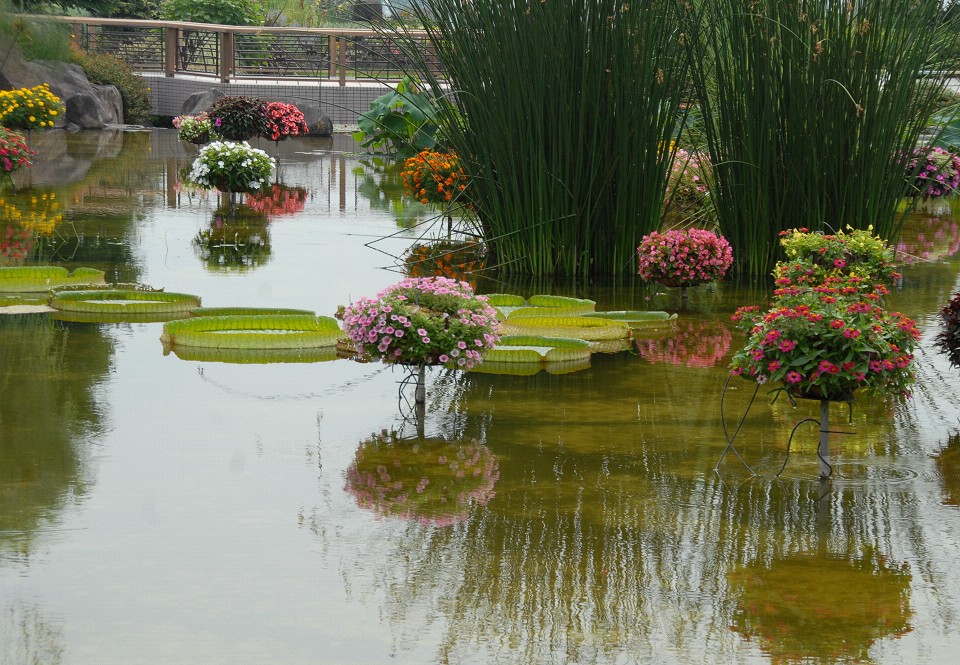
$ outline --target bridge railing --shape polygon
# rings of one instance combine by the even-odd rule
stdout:
[[[284,81],[302,79],[327,79],[345,86],[348,80],[397,80],[411,68],[397,40],[380,31],[358,29],[231,26],[182,22],[69,17],[57,18],[72,25],[72,39],[85,50],[113,54],[141,73],[161,73],[171,77],[180,74],[214,78],[226,82],[248,79]],[[422,53],[429,65],[439,72],[439,63],[426,33],[408,32],[403,37],[421,41]]]

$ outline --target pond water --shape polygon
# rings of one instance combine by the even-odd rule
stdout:
[[[727,320],[737,305],[764,302],[765,293],[729,284],[694,290],[685,304],[675,290],[656,296],[636,285],[552,286],[480,282],[479,289],[592,297],[602,310],[655,309],[680,312],[675,335],[641,341],[633,352],[593,356],[589,368],[524,376],[430,370],[424,441],[419,441],[401,390],[402,371],[325,356],[309,362],[241,363],[227,357],[182,358],[162,350],[161,323],[57,323],[45,315],[0,316],[0,664],[271,663],[739,663],[794,662],[955,663],[960,636],[960,374],[933,347],[938,311],[957,288],[959,228],[949,208],[914,217],[904,237],[904,249],[924,258],[909,266],[890,303],[918,320],[923,333],[916,395],[904,404],[863,398],[850,415],[834,410],[832,443],[833,482],[818,483],[815,426],[800,426],[784,474],[776,480],[795,423],[816,414],[817,404],[756,397],[734,443],[759,476],[751,476],[733,454],[713,471],[726,445],[720,403],[730,430],[751,404],[753,386],[737,379],[724,391],[727,362],[741,341]],[[111,282],[140,283],[200,296],[205,306],[303,307],[326,315],[399,279],[396,257],[427,231],[428,209],[402,204],[395,179],[352,155],[349,139],[264,144],[281,161],[276,195],[240,208],[246,222],[227,219],[216,195],[186,191],[176,180],[194,154],[167,129],[149,132],[34,135],[39,161],[2,200],[6,263],[54,263],[103,269]]]

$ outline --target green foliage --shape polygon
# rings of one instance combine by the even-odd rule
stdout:
[[[69,55],[69,45],[70,25],[46,19],[39,16],[17,16],[21,9],[4,0],[0,2],[0,35],[8,35],[21,50],[26,59],[35,60],[66,61]],[[3,51],[0,55],[0,64],[7,56],[10,45],[6,39],[0,38],[0,47]]]
[[[162,19],[228,25],[262,25],[265,17],[261,4],[255,0],[163,0],[160,9],[160,15]]]
[[[144,79],[133,72],[129,65],[117,57],[109,53],[100,53],[85,51],[74,47],[71,51],[70,60],[83,69],[91,83],[102,85],[114,85],[119,90],[122,100],[124,122],[131,124],[143,123],[149,119],[152,110],[149,90]]]
[[[757,0],[746,12],[740,0],[708,0],[686,4],[682,25],[714,175],[709,190],[721,231],[733,245],[737,271],[752,277],[766,276],[778,257],[778,232],[801,226],[815,231],[850,226],[863,230],[871,225],[887,241],[896,235],[904,218],[896,213],[908,156],[941,100],[947,74],[956,68],[944,60],[957,50],[957,22],[939,22],[938,3],[883,0],[850,4],[831,0]]]
[[[405,58],[415,63],[415,73],[438,99],[448,95],[454,106],[437,110],[443,138],[460,159],[469,181],[482,236],[491,252],[491,264],[514,274],[553,275],[628,274],[634,271],[636,248],[642,236],[658,227],[675,131],[684,118],[681,107],[686,95],[686,60],[677,28],[677,3],[647,0],[625,3],[618,0],[572,0],[568,2],[503,3],[498,0],[422,0],[411,7],[436,47],[436,58],[450,85],[438,80],[436,63],[428,61],[412,32],[401,43]]]
[[[424,150],[432,148],[437,144],[438,114],[442,106],[433,95],[424,92],[422,85],[412,77],[406,75],[397,85],[396,89],[373,100],[369,110],[358,117],[359,132],[354,133],[354,138],[361,143],[362,147],[377,150],[383,149],[401,158],[409,158]]]
[[[267,134],[267,126],[265,114],[266,104],[262,99],[244,96],[227,96],[216,101],[207,112],[213,123],[213,131],[221,137],[230,141],[246,141],[258,136]]]

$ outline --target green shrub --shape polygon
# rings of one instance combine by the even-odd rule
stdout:
[[[162,19],[170,20],[229,25],[262,25],[265,17],[260,4],[254,0],[164,0],[160,7],[160,15]]]
[[[117,87],[122,98],[124,122],[132,124],[142,123],[149,119],[151,112],[150,92],[144,79],[134,73],[126,63],[109,53],[97,53],[84,51],[74,46],[70,60],[83,69],[91,83],[102,85],[113,85]]]
[[[257,98],[242,96],[227,96],[216,101],[207,112],[213,123],[213,131],[222,138],[233,141],[246,141],[260,135],[266,135],[268,131],[265,113],[266,105],[264,101]]]

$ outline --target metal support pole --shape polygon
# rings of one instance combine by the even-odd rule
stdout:
[[[828,479],[833,471],[827,461],[829,458],[829,431],[830,427],[829,420],[829,411],[830,401],[825,399],[820,399],[820,435],[818,452],[819,460],[819,474],[821,479]]]

